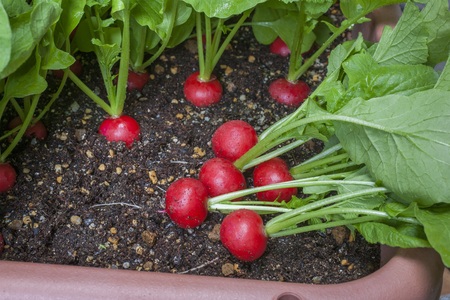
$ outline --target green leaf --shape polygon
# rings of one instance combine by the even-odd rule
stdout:
[[[428,47],[429,51],[428,64],[433,66],[441,62],[446,61],[450,51],[450,17],[449,4],[448,0],[433,0],[433,5],[429,4],[423,9],[422,13],[424,16],[424,21],[423,23],[428,32]]]
[[[59,20],[56,27],[56,32],[62,35],[61,41],[58,41],[57,44],[60,48],[64,40],[64,39],[68,37],[76,27],[80,21],[82,17],[84,12],[84,8],[86,4],[86,0],[79,0],[75,1],[67,0],[62,0],[61,2],[62,12]]]
[[[393,221],[386,224],[384,223],[370,222],[354,225],[357,229],[369,243],[378,243],[395,247],[409,248],[426,247],[431,247],[425,235],[421,226],[400,222],[395,222]]]
[[[423,224],[425,233],[431,246],[440,254],[443,261],[446,266],[450,268],[450,249],[449,245],[450,237],[450,208],[450,205],[440,206],[427,209],[419,209],[416,205],[415,208],[416,218]]]
[[[43,1],[35,5],[31,14],[30,23],[30,28],[32,35],[33,39],[37,42],[39,42],[51,26],[57,22],[61,14],[62,10],[59,4],[52,1]]]
[[[11,56],[12,42],[12,34],[8,16],[4,7],[0,0],[0,46],[1,44],[0,51],[0,73],[7,66]]]
[[[164,1],[162,0],[147,1],[143,0],[136,0],[137,5],[131,10],[131,16],[142,26],[148,26],[151,30],[155,31],[158,25],[163,21],[163,17]]]
[[[23,98],[27,96],[43,93],[47,87],[47,83],[45,79],[39,74],[40,70],[40,63],[36,60],[35,56],[31,56],[27,61],[20,66],[14,73],[9,76],[4,89],[4,99],[17,98]]]
[[[226,19],[234,15],[238,15],[249,9],[254,8],[258,4],[264,2],[268,0],[211,0],[207,1],[199,0],[182,0],[189,4],[193,7],[195,11],[205,13],[208,17],[213,18],[213,17]]]
[[[433,88],[437,81],[438,75],[436,71],[430,67],[422,65],[395,65],[379,66],[373,58],[368,53],[362,53],[354,55],[347,61],[343,65],[345,71],[349,79],[348,86],[358,85],[358,96],[368,99],[382,96],[395,94],[408,95],[424,90]]]
[[[10,18],[12,18],[25,13],[31,10],[31,6],[28,4],[26,0],[2,0],[3,6],[7,13]]]
[[[450,55],[435,86],[436,89],[442,89],[440,90],[450,91]]]
[[[427,62],[428,57],[427,32],[422,24],[423,22],[423,17],[418,8],[413,3],[408,3],[405,7],[403,14],[395,28],[385,27],[380,40],[373,56],[378,63],[386,65],[399,64],[421,64]]]
[[[380,7],[393,4],[398,4],[406,1],[403,0],[376,0],[378,1],[370,0],[340,0],[340,7],[344,15],[348,20],[359,15],[365,15],[374,10]]]
[[[343,109],[338,112],[343,118],[333,122],[336,129],[336,134],[345,150],[349,153],[351,160],[358,164],[365,164],[376,181],[380,180],[384,186],[408,202],[416,202],[423,206],[429,206],[439,202],[450,203],[450,190],[442,185],[443,178],[450,178],[450,129],[448,125],[450,121],[450,92],[435,90],[429,90],[408,96],[392,95],[368,100],[356,99],[348,103]]]

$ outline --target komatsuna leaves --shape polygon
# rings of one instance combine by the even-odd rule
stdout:
[[[422,64],[428,61],[428,50],[427,41],[428,35],[426,29],[423,25],[423,17],[418,8],[413,3],[408,3],[405,7],[403,14],[395,28],[385,27],[380,40],[373,56],[378,63],[386,65],[399,64]]]
[[[416,205],[415,208],[416,218],[423,224],[424,230],[428,240],[432,247],[440,254],[443,261],[446,266],[450,267],[450,220],[450,208],[449,204],[444,206],[440,206],[427,209],[419,209]]]
[[[0,73],[7,65],[11,56],[12,40],[12,34],[8,16],[1,2],[0,3],[0,45],[2,45],[0,48]]]
[[[182,0],[189,4],[193,7],[195,11],[205,13],[209,17],[223,18],[225,19],[231,17],[231,16],[240,14],[249,9],[255,8],[257,4],[264,2],[268,0],[211,0],[207,1],[199,0]]]
[[[450,203],[450,191],[445,184],[445,180],[450,177],[450,129],[448,125],[450,121],[450,92],[432,89],[427,91],[419,92],[410,96],[392,95],[366,100],[359,98],[352,100],[342,109],[338,111],[339,117],[334,116],[337,121],[333,121],[336,131],[336,135],[352,160],[358,164],[365,164],[373,178],[408,203],[415,202],[422,206],[430,206],[437,203]]]

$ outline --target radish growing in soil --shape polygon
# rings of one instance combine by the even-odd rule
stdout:
[[[128,91],[139,90],[137,91],[142,91],[143,88],[147,83],[149,79],[149,74],[146,72],[135,72],[130,70],[128,74],[128,76],[127,87]]]
[[[140,131],[140,127],[136,120],[128,115],[122,115],[116,118],[110,117],[104,120],[101,124],[99,128],[99,133],[106,137],[107,141],[112,141],[114,142],[121,141],[125,142],[126,145],[129,149],[135,141],[139,140]]]
[[[15,169],[8,163],[0,163],[0,193],[3,193],[9,191],[14,185],[15,184],[17,175]]]
[[[269,86],[269,93],[273,99],[282,104],[289,106],[296,107],[300,106],[309,95],[310,91],[310,88],[308,84],[304,82],[299,80],[292,82],[285,78],[279,78],[271,83]]]
[[[213,153],[218,157],[224,158],[234,162],[242,156],[258,142],[258,137],[254,128],[246,122],[241,120],[231,120],[221,125],[214,133],[211,140]]]
[[[188,77],[184,84],[184,94],[187,100],[198,107],[205,107],[219,102],[222,97],[223,91],[221,84],[213,73],[213,71],[223,53],[238,30],[251,13],[251,9],[244,11],[235,25],[225,26],[226,19],[232,15],[223,18],[222,15],[227,13],[221,3],[208,2],[208,4],[197,8],[197,12],[199,9],[205,10],[209,9],[214,14],[222,14],[213,16],[203,12],[196,13],[196,31],[199,66],[199,71],[192,74]],[[218,17],[215,28],[211,27],[213,26],[212,17]],[[222,35],[226,32],[226,38],[222,40]],[[214,9],[216,4],[217,9]]]
[[[266,186],[266,185],[289,181],[294,179],[289,170],[287,163],[283,159],[276,157],[278,158],[273,158],[258,165],[254,168],[253,175],[253,182],[255,187]],[[259,200],[264,201],[290,201],[292,197],[297,194],[297,188],[285,188],[281,189],[259,192],[256,195]]]
[[[24,134],[25,137],[29,138],[33,138],[33,137],[39,140],[44,140],[47,136],[48,133],[46,128],[42,121],[39,120],[27,128]],[[20,117],[18,116],[17,116],[11,120],[8,124],[8,128],[11,130],[17,127],[23,123]]]
[[[199,77],[199,72],[195,72],[189,76],[184,84],[184,94],[187,100],[193,104],[198,107],[206,107],[219,102],[222,97],[223,90],[222,86],[218,80],[215,75],[210,75],[210,78],[208,80],[204,80]]]
[[[80,60],[76,59],[72,65],[68,68],[77,76],[80,76],[82,73],[83,68],[82,64]],[[52,72],[55,77],[61,79],[62,79],[64,74],[64,70],[53,70]]]
[[[172,183],[166,191],[165,202],[165,211],[169,216],[173,222],[182,228],[193,228],[199,226],[206,219],[208,212],[207,204],[208,194],[206,187],[199,180],[192,178],[182,178]]]
[[[124,6],[110,8],[117,9],[112,15],[116,22],[122,23],[121,29],[117,32],[121,32],[121,44],[111,44],[106,43],[105,38],[114,31],[109,27],[99,27],[98,30],[89,30],[104,22],[101,16],[108,15],[101,12],[103,8],[98,4],[93,5],[85,9],[84,19],[83,22],[88,25],[84,27],[79,26],[75,38],[76,41],[78,36],[90,37],[93,44],[88,47],[86,51],[94,51],[97,58],[107,93],[108,102],[101,98],[90,88],[73,72],[69,69],[68,74],[69,78],[89,97],[97,104],[108,113],[109,117],[103,121],[99,128],[99,133],[105,136],[107,140],[116,142],[123,141],[129,149],[132,146],[133,142],[137,140],[140,132],[139,125],[131,116],[122,115],[127,94],[127,89],[128,73],[130,58],[130,25],[131,3],[125,2]],[[114,65],[119,59],[119,69],[117,78],[112,74],[112,69]],[[113,85],[116,78],[117,84]],[[107,51],[103,50],[106,48],[110,49]]]
[[[237,258],[243,261],[251,262],[261,257],[265,251],[267,246],[267,237],[262,219],[259,214],[251,210],[245,209],[241,209],[232,212],[223,219],[220,229],[220,239],[223,245]]]
[[[208,196],[213,197],[227,193],[244,189],[246,187],[246,183],[244,175],[235,167],[231,161],[221,158],[212,158],[204,163],[201,168],[199,172],[199,180],[204,184],[208,191]]]
[[[271,43],[269,48],[271,53],[279,55],[285,57],[289,56],[290,52],[291,53],[289,48],[285,42],[279,37],[278,37]]]

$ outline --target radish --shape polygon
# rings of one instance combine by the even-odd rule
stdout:
[[[298,107],[308,96],[310,92],[310,87],[304,82],[299,80],[295,82],[291,82],[284,78],[280,78],[271,83],[269,87],[269,92],[272,98],[278,102],[287,106]]]
[[[133,142],[139,140],[140,131],[140,127],[138,123],[135,119],[127,115],[123,115],[119,117],[109,117],[103,121],[100,125],[99,129],[99,133],[106,137],[107,140],[116,142],[120,141],[124,142],[128,148],[131,148]]]
[[[288,56],[291,52],[286,43],[279,37],[277,37],[272,43],[269,48],[271,53],[279,55],[284,57]]]
[[[14,185],[15,184],[17,175],[15,169],[8,163],[0,163],[0,193],[3,193],[9,191]]]
[[[173,222],[182,228],[193,228],[199,226],[206,219],[208,212],[207,202],[208,198],[208,193],[206,187],[199,180],[192,178],[182,178],[172,183],[167,190],[165,198],[165,211],[169,216]]]
[[[253,172],[253,179],[255,187],[257,187],[293,180],[293,176],[290,174],[288,166],[285,161],[280,158],[276,157],[262,163],[256,166]],[[264,201],[290,201],[292,197],[297,194],[297,188],[285,188],[283,189],[279,189],[261,192],[258,192],[256,195],[259,200]]]
[[[130,70],[128,74],[127,87],[128,91],[136,90],[141,91],[148,81],[149,80],[149,76],[147,72],[135,72]]]
[[[204,184],[208,191],[208,196],[213,197],[227,193],[237,191],[246,188],[246,183],[244,175],[235,167],[231,161],[221,158],[212,158],[204,163],[199,172],[199,180]]]
[[[204,81],[199,78],[199,72],[195,72],[188,77],[184,84],[184,94],[187,100],[193,104],[198,107],[206,107],[219,102],[223,94],[223,90],[221,85],[216,76],[211,75],[209,81]]]
[[[46,128],[42,121],[37,121],[37,122],[33,124],[28,128],[26,130],[24,135],[28,138],[33,138],[33,137],[39,140],[43,140],[47,137],[48,133]],[[22,119],[18,116],[17,116],[11,120],[8,125],[8,129],[13,129],[17,127],[22,124]]]
[[[265,251],[268,239],[265,230],[262,218],[254,211],[246,209],[240,209],[235,211],[234,211],[225,217],[220,228],[220,239],[222,243],[229,252],[237,258],[243,261],[251,262],[261,257]]]
[[[82,72],[83,68],[81,61],[77,59],[69,68],[76,76],[80,76]],[[52,72],[55,77],[60,79],[63,78],[64,72],[64,70],[52,70]]]
[[[256,131],[251,125],[244,121],[238,120],[231,120],[221,125],[214,133],[211,140],[213,153],[218,157],[224,158],[234,162],[255,145],[258,141],[258,137]]]

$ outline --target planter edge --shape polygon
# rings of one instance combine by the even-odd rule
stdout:
[[[356,294],[361,295],[356,298],[369,300],[392,299],[439,299],[442,285],[443,265],[438,254],[433,249],[395,249],[382,247],[382,264],[386,262],[379,270],[361,279],[341,284],[325,285],[302,284],[203,276],[107,269],[49,264],[0,261],[0,299],[101,299],[106,297],[110,299],[205,299],[271,299],[284,300],[325,299],[354,299]]]

